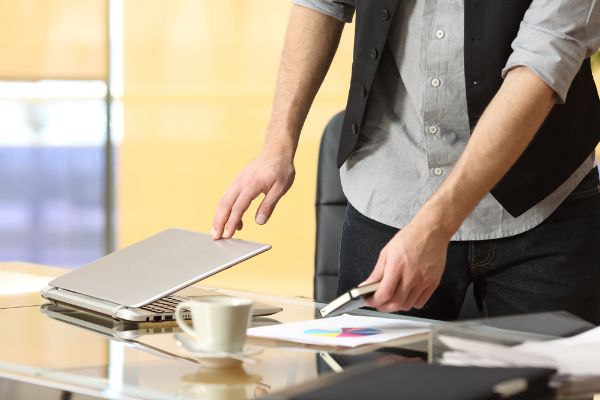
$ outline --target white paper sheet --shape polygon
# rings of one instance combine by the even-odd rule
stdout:
[[[514,347],[515,350],[532,355],[548,357],[556,360],[559,374],[578,376],[586,376],[593,375],[600,376],[600,327],[598,327],[573,337],[543,342],[528,342]]]
[[[438,337],[440,342],[455,351],[444,352],[442,361],[444,364],[461,365],[492,366],[538,367],[547,368],[556,368],[556,363],[554,359],[540,355],[534,355],[518,351],[514,347],[510,347],[503,345],[456,337],[441,335]]]
[[[576,376],[600,376],[600,327],[598,327],[573,337],[541,342],[528,342],[512,347],[441,335],[439,340],[450,348],[456,351],[444,353],[442,362],[449,364],[473,365],[500,364],[507,366],[533,366],[555,368],[559,375]]]
[[[299,343],[331,346],[354,347],[367,344],[380,343],[424,333],[429,331],[430,324],[422,322],[394,319],[349,315],[345,314],[341,316],[276,325],[248,329],[248,336],[291,341]]]

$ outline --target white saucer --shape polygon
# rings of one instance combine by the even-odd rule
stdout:
[[[197,343],[191,338],[183,334],[179,334],[175,333],[174,336],[177,345],[185,351],[189,355],[196,359],[204,366],[214,368],[223,368],[228,367],[242,363],[244,361],[256,361],[250,357],[259,353],[261,349],[257,347],[245,346],[242,352],[233,354],[214,352],[210,352],[200,349]]]

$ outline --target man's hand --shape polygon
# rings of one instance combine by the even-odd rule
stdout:
[[[452,234],[437,226],[431,217],[434,213],[426,212],[421,212],[403,229],[396,234],[381,251],[378,260],[372,273],[364,284],[381,282],[378,291],[366,301],[368,305],[384,312],[407,311],[414,307],[422,308],[438,285],[445,267],[447,248]]]
[[[295,171],[292,158],[266,149],[241,172],[219,202],[213,222],[213,239],[231,238],[236,230],[241,230],[243,226],[242,218],[253,200],[257,198],[261,193],[265,195],[258,209],[255,217],[256,223],[261,225],[266,223],[270,217],[276,205],[281,198],[289,189],[294,181]]]

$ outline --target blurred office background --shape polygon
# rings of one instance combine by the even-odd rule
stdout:
[[[209,232],[216,203],[236,174],[260,150],[269,113],[291,0],[0,0],[0,260],[18,260],[73,267],[80,266],[110,251],[142,239],[158,231],[173,226]],[[262,228],[252,223],[256,204],[247,214],[241,238],[272,243],[273,250],[208,280],[208,284],[311,297],[312,289],[315,218],[314,211],[317,153],[321,133],[328,119],[344,107],[350,75],[353,27],[348,26],[331,70],[306,123],[296,160],[297,174],[295,185],[277,208],[270,222]],[[600,72],[600,61],[594,66]]]
[[[277,69],[291,0],[0,0],[0,221],[0,260],[19,260],[75,267],[171,226],[209,232],[216,203],[236,174],[260,149],[271,106]],[[339,55],[308,119],[297,157],[297,182],[266,227],[255,227],[252,208],[239,237],[271,243],[274,249],[210,280],[211,284],[243,288],[257,288],[269,292],[311,296],[314,242],[314,207],[317,149],[322,130],[329,118],[344,107],[350,72],[352,29],[346,31]]]

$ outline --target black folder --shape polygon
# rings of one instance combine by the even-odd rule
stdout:
[[[595,325],[568,312],[564,311],[556,311],[552,312],[544,312],[496,317],[483,320],[479,320],[482,324],[498,328],[561,337],[569,337],[586,331],[595,328]]]
[[[363,365],[349,369],[339,374],[330,374],[315,381],[268,396],[264,399],[281,400],[351,400],[355,399],[380,400],[396,399],[407,400],[457,400],[522,399],[537,400],[554,398],[555,394],[549,387],[548,383],[555,371],[550,369],[534,368],[492,368],[462,367],[420,364],[387,363]]]

